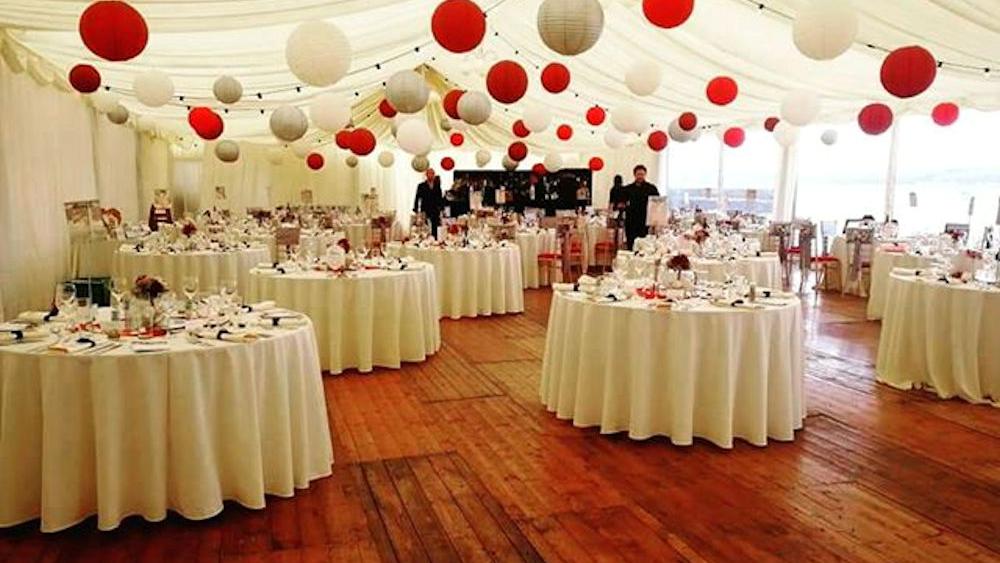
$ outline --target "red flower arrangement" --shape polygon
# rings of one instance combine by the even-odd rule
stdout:
[[[703,244],[710,236],[708,231],[703,229],[699,229],[694,231],[693,237],[696,243]]]
[[[165,283],[157,277],[142,275],[137,278],[133,287],[132,293],[135,297],[148,300],[152,304],[158,297],[167,291],[167,287]]]
[[[677,254],[670,258],[667,265],[669,269],[679,272],[684,271],[689,271],[691,268],[691,264],[687,255],[683,254]]]
[[[336,242],[337,246],[341,247],[345,252],[350,252],[351,248],[350,241],[346,238],[342,238]]]
[[[198,230],[197,225],[193,222],[189,221],[184,223],[181,229],[182,234],[187,237],[193,236]]]
[[[461,233],[461,226],[457,223],[453,223],[448,226],[448,233],[452,235],[457,235]]]

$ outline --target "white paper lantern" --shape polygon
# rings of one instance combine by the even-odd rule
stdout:
[[[284,148],[280,147],[272,147],[268,149],[267,154],[268,161],[273,165],[279,165],[283,162],[286,152]]]
[[[837,131],[832,129],[828,129],[821,134],[821,140],[825,145],[830,146],[835,145],[838,139],[838,135]]]
[[[502,162],[503,168],[508,171],[514,171],[518,166],[518,162],[511,159],[508,155],[504,155]]]
[[[165,73],[155,70],[151,70],[137,75],[133,81],[133,90],[137,99],[143,104],[150,107],[160,107],[171,101],[174,94],[174,86],[172,81]]]
[[[792,125],[801,127],[809,124],[819,115],[821,108],[820,98],[813,92],[805,90],[795,90],[786,95],[781,105],[780,112],[782,121],[786,121]]]
[[[452,130],[463,132],[467,131],[471,125],[460,119],[456,120],[450,118],[446,118],[450,125]]]
[[[773,135],[778,144],[785,148],[791,147],[793,145],[797,142],[799,134],[799,129],[796,127],[783,121],[781,121],[774,127]]]
[[[351,105],[344,97],[334,94],[323,94],[316,97],[309,106],[309,115],[314,125],[325,131],[335,133],[345,128],[350,123],[352,115]]]
[[[216,156],[221,162],[232,163],[239,159],[240,151],[239,145],[236,142],[229,140],[224,140],[216,143],[214,150]]]
[[[626,142],[626,136],[615,129],[608,129],[604,135],[604,142],[609,148],[616,149],[622,148]]]
[[[847,51],[857,38],[859,23],[857,12],[849,0],[814,0],[798,13],[793,24],[793,40],[799,51],[808,57],[817,60],[829,60],[837,57]]]
[[[125,124],[128,120],[129,116],[129,111],[123,106],[119,104],[111,111],[107,113],[108,120],[113,123],[119,125]]]
[[[271,115],[269,123],[272,133],[279,139],[288,142],[292,142],[297,140],[305,134],[308,128],[308,121],[304,113],[298,108],[293,106],[285,105],[276,109]]]
[[[564,166],[563,159],[561,155],[557,153],[549,153],[544,159],[543,164],[547,171],[552,172],[560,171]]]
[[[667,133],[671,139],[677,142],[684,143],[692,140],[693,134],[696,131],[701,131],[697,128],[691,131],[686,131],[679,125],[679,120],[675,118],[669,125]]]
[[[552,120],[552,115],[550,111],[547,107],[539,105],[535,105],[529,107],[523,114],[522,120],[526,128],[533,133],[542,133],[548,128]]]
[[[485,167],[490,161],[492,157],[491,153],[485,149],[481,149],[476,152],[475,157],[476,163],[479,168]]]
[[[645,119],[637,109],[630,105],[622,105],[611,110],[611,123],[614,128],[623,133],[634,133],[641,134],[649,126]]]
[[[693,130],[685,133],[689,134],[688,135],[688,141],[693,142],[697,141],[700,139],[702,132],[702,128],[698,127]]]
[[[393,166],[395,161],[394,154],[390,151],[384,151],[379,154],[378,161],[381,166],[385,168],[389,168]]]
[[[396,136],[397,142],[402,150],[414,155],[423,155],[430,151],[433,141],[433,137],[426,123],[423,119],[413,119],[405,121],[399,125]]]
[[[662,71],[659,65],[654,61],[646,59],[637,61],[626,71],[625,78],[625,82],[630,91],[637,96],[647,96],[654,93],[660,86],[662,79]]]
[[[440,127],[443,132],[450,132],[453,127],[451,121],[448,117],[443,117],[439,123]]]
[[[412,70],[404,70],[396,73],[390,77],[386,84],[385,91],[386,98],[397,112],[411,114],[421,111],[428,104],[429,94],[429,89],[423,77],[418,73]]]
[[[140,115],[136,120],[136,129],[141,132],[154,132],[156,129],[156,120],[151,117],[144,115]]]
[[[484,93],[477,91],[468,91],[460,97],[457,107],[459,115],[463,121],[470,125],[480,125],[488,121],[492,111],[492,104],[489,97]]]
[[[604,12],[598,0],[544,0],[540,6],[537,15],[537,28],[542,41],[552,50],[562,55],[571,56],[585,52],[596,44],[602,33],[604,24]]]
[[[242,84],[236,79],[227,75],[223,75],[216,79],[213,85],[213,94],[218,101],[225,104],[232,104],[238,102],[242,98],[243,92]]]
[[[101,113],[108,113],[115,109],[119,104],[119,96],[111,91],[101,89],[90,94],[90,98],[96,110]]]
[[[301,138],[288,145],[294,155],[299,158],[304,159],[307,155],[313,151],[314,143],[310,140],[306,138]]]
[[[423,173],[430,167],[430,163],[427,157],[423,156],[415,156],[411,161],[411,166],[416,172]]]
[[[345,163],[348,167],[353,168],[357,167],[359,161],[356,155],[350,155],[345,158]]]
[[[317,20],[300,24],[288,38],[285,51],[286,61],[292,73],[299,79],[307,84],[320,87],[332,85],[344,77],[349,70],[352,56],[350,42],[338,27],[325,21]]]

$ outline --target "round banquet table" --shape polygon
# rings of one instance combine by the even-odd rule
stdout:
[[[103,278],[110,277],[112,273],[113,258],[116,250],[122,245],[131,242],[115,239],[95,239],[91,240],[82,240],[71,242],[71,263],[70,270],[73,277],[80,278]]]
[[[261,270],[251,270],[249,285],[249,300],[272,300],[282,307],[305,313],[313,320],[319,346],[320,365],[325,370],[338,375],[348,368],[370,373],[374,366],[399,369],[402,362],[421,362],[440,349],[439,309],[434,270],[429,264],[409,263],[405,271],[365,270],[354,273],[349,277],[334,277],[329,273],[308,271],[284,274]]]
[[[0,347],[0,504],[0,528],[40,518],[43,532],[57,532],[96,514],[100,530],[114,530],[125,517],[137,514],[150,521],[161,521],[170,509],[189,519],[207,519],[219,513],[227,499],[256,510],[265,507],[265,494],[289,497],[315,479],[330,475],[333,456],[323,388],[312,327],[309,323],[294,329],[275,329],[276,335],[245,344],[215,341],[198,347],[183,336],[173,336],[167,352],[135,353],[127,346],[98,355],[36,353],[37,342]]]
[[[867,309],[867,319],[872,320],[878,320],[883,318],[887,300],[887,294],[890,275],[895,268],[903,268],[920,269],[929,268],[936,260],[930,256],[913,254],[906,252],[895,252],[882,249],[876,249],[873,255],[871,269],[871,281]]]
[[[574,292],[557,292],[553,297],[549,319],[540,390],[541,402],[560,419],[571,419],[576,427],[599,426],[602,434],[626,431],[631,439],[645,439],[657,435],[668,436],[674,445],[690,445],[695,437],[704,438],[723,448],[731,448],[735,437],[763,447],[769,439],[793,441],[794,431],[801,428],[806,414],[803,392],[803,329],[800,304],[794,298],[760,310],[739,309],[709,305],[685,311],[654,310],[637,300],[601,304]]]
[[[220,286],[221,282],[227,279],[236,279],[239,295],[247,295],[249,270],[260,263],[268,263],[272,261],[270,251],[266,246],[261,246],[232,251],[200,251],[171,253],[145,252],[141,253],[127,247],[121,248],[114,255],[114,274],[131,280],[141,275],[159,275],[173,291],[181,292],[184,276],[198,276],[200,291],[210,291]]]
[[[463,248],[424,248],[392,242],[389,247],[391,252],[410,257],[433,265],[438,288],[438,299],[441,311],[440,316],[455,319],[485,315],[516,313],[523,312],[524,305],[520,251],[516,245],[498,246],[483,249]]]
[[[781,289],[783,285],[783,274],[780,260],[776,254],[763,254],[759,256],[743,257],[732,260],[691,258],[691,265],[693,269],[707,274],[708,281],[725,281],[728,268],[733,276],[743,276],[751,283],[763,288]]]
[[[973,403],[992,402],[1000,407],[1000,357],[994,349],[1000,340],[1000,289],[978,287],[972,284],[951,283],[947,284],[936,279],[893,273],[889,277],[876,369],[879,381],[900,389],[930,387],[942,398],[958,397]]]
[[[516,234],[516,242],[520,250],[522,265],[523,288],[536,288],[548,286],[555,280],[550,279],[550,272],[540,269],[538,265],[538,255],[544,253],[557,253],[557,237],[554,229],[541,229],[532,231],[521,231]]]

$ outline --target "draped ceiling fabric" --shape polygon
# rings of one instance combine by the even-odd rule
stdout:
[[[693,17],[678,29],[661,30],[644,19],[640,0],[603,0],[606,28],[594,49],[572,59],[554,54],[539,39],[534,18],[541,0],[478,0],[489,12],[487,37],[477,50],[463,55],[448,53],[432,41],[429,22],[438,0],[156,0],[131,2],[146,18],[150,31],[150,43],[140,57],[123,64],[97,60],[82,44],[77,31],[77,18],[89,2],[82,0],[0,0],[0,22],[12,39],[5,48],[31,65],[49,64],[58,81],[76,62],[93,62],[105,77],[105,83],[124,93],[123,103],[134,112],[155,117],[162,126],[190,139],[184,104],[221,106],[210,97],[213,79],[226,72],[244,84],[245,98],[225,116],[227,138],[272,143],[266,117],[275,106],[290,102],[305,107],[313,97],[326,91],[342,92],[355,101],[356,124],[372,128],[381,141],[376,154],[392,143],[389,123],[376,112],[382,82],[399,69],[420,68],[437,93],[424,117],[434,126],[441,120],[440,95],[454,84],[466,89],[485,89],[485,74],[492,63],[509,57],[527,68],[532,82],[526,99],[507,107],[494,101],[493,118],[467,135],[466,151],[481,146],[498,149],[511,142],[510,125],[532,103],[550,107],[556,123],[570,123],[577,131],[572,143],[557,142],[553,127],[526,140],[534,152],[543,153],[568,147],[578,151],[600,148],[605,127],[592,128],[582,120],[586,108],[596,103],[611,108],[628,101],[641,110],[661,129],[681,111],[695,111],[703,124],[759,125],[766,116],[776,114],[786,92],[804,87],[822,94],[825,120],[851,120],[861,107],[873,101],[886,101],[898,111],[927,112],[936,102],[949,101],[986,110],[1000,109],[1000,73],[942,68],[930,91],[908,102],[890,97],[879,84],[879,68],[885,53],[865,47],[866,42],[888,48],[917,44],[928,48],[938,59],[978,67],[1000,67],[1000,0],[853,1],[861,16],[858,44],[835,61],[817,62],[800,55],[792,43],[790,21],[744,0],[697,0]],[[320,18],[336,23],[350,38],[354,54],[351,74],[329,89],[303,87],[300,93],[283,57],[286,37],[299,22]],[[172,76],[177,94],[186,98],[163,108],[145,108],[128,93],[136,73],[153,68]],[[623,76],[631,61],[650,57],[663,67],[663,83],[653,96],[638,99],[625,88]],[[565,62],[572,72],[571,90],[554,96],[541,89],[537,68],[551,61]],[[728,107],[713,106],[704,98],[705,83],[716,75],[731,75],[740,85],[740,97]],[[807,0],[759,0],[770,8],[793,16]],[[320,144],[329,142],[329,134],[313,135]],[[439,135],[437,149],[445,148],[445,136]]]

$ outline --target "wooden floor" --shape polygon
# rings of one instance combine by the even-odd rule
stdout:
[[[575,428],[547,413],[537,398],[549,296],[548,291],[528,291],[524,315],[442,322],[444,346],[432,360],[400,370],[325,378],[336,461],[334,474],[291,499],[271,499],[263,512],[229,506],[219,517],[200,523],[174,517],[154,525],[133,518],[113,533],[98,533],[93,519],[61,534],[41,535],[35,523],[0,532],[0,561],[354,561],[494,560],[641,561],[1000,561],[1000,409],[938,399],[920,392],[902,392],[875,384],[872,369],[880,325],[863,321],[864,301],[837,296],[807,300],[808,354],[806,387],[810,415],[795,441],[758,448],[740,443],[730,452],[703,442],[681,449],[660,438],[642,442]]]

